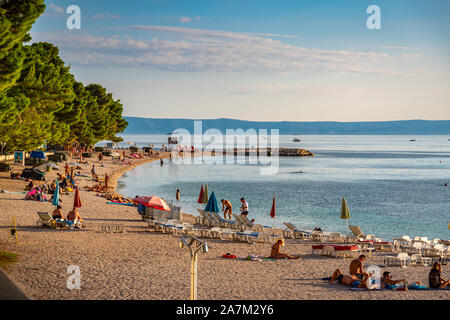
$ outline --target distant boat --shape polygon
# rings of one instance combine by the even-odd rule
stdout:
[[[410,142],[416,142],[416,139],[411,139]]]
[[[292,141],[295,142],[301,142],[301,140],[297,138],[296,138]]]

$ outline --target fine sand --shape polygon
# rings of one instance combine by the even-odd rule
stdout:
[[[150,232],[134,207],[107,204],[105,198],[97,197],[95,193],[81,190],[82,208],[78,209],[87,224],[84,230],[53,230],[36,227],[37,211],[52,212],[53,206],[49,202],[23,201],[24,195],[0,193],[0,251],[18,252],[20,261],[9,266],[6,272],[34,299],[190,299],[190,258],[187,249],[179,249],[179,236]],[[198,269],[198,298],[227,300],[250,299],[272,300],[299,299],[356,299],[428,299],[449,300],[450,291],[390,291],[356,292],[338,284],[330,285],[320,279],[324,277],[329,277],[336,268],[340,268],[347,274],[350,258],[340,259],[311,256],[311,243],[287,239],[283,252],[302,255],[299,260],[261,261],[228,260],[220,257],[226,253],[242,256],[251,254],[268,255],[270,251],[270,244],[247,244],[208,239],[209,253],[200,255]],[[99,177],[103,179],[105,171],[110,174],[112,185],[126,171],[137,165],[153,159],[135,160],[131,166],[113,164],[110,158],[106,157],[102,168],[96,159],[87,159],[90,165],[83,165],[82,174],[90,176],[90,167],[95,164]],[[398,267],[389,267],[394,279],[406,278],[409,283],[420,281],[427,286],[429,267],[412,266],[405,269]],[[67,267],[77,265],[81,271],[81,290],[68,291],[66,284],[68,278]],[[23,192],[25,181],[10,181],[5,174],[0,174],[0,189],[16,192]],[[126,233],[102,233],[102,225],[124,224]],[[64,216],[72,208],[73,194],[61,195]],[[383,254],[377,253],[365,262],[366,266],[383,264]],[[10,234],[12,216],[16,218],[19,241],[18,245]],[[89,178],[78,178],[80,186],[92,185]],[[450,278],[449,266],[444,266],[443,278]],[[54,171],[47,174],[47,182],[57,175]]]

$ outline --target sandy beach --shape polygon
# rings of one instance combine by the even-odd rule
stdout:
[[[83,186],[92,184],[88,178],[79,178],[82,206],[79,211],[87,226],[81,230],[54,230],[36,227],[37,212],[52,212],[53,208],[50,202],[25,201],[22,194],[0,193],[0,250],[18,253],[19,262],[9,265],[7,272],[24,290],[33,299],[67,300],[74,299],[92,300],[99,299],[147,299],[158,300],[189,299],[190,289],[190,260],[187,250],[178,248],[179,236],[150,232],[146,222],[142,220],[135,207],[107,204],[106,198],[98,197],[95,192],[82,191]],[[340,268],[347,274],[351,258],[338,259],[311,255],[311,243],[298,240],[287,239],[283,252],[301,255],[300,260],[260,261],[249,261],[222,259],[222,255],[226,253],[242,256],[253,254],[268,256],[270,252],[270,244],[250,244],[208,239],[209,253],[200,255],[198,270],[198,298],[231,300],[248,299],[264,300],[343,299],[359,300],[412,299],[449,300],[450,291],[351,291],[346,287],[335,284],[331,285],[320,279],[330,276],[335,269]],[[106,157],[102,167],[95,158],[89,160],[89,165],[82,165],[81,174],[89,176],[91,165],[95,164],[99,177],[103,177],[105,172],[109,173],[113,186],[123,173],[142,163],[154,160],[149,158],[134,161],[132,165],[113,164],[110,157]],[[404,278],[410,283],[420,281],[427,286],[430,267],[412,266],[407,268],[391,267],[381,269],[391,271],[394,279]],[[69,291],[66,286],[67,268],[72,265],[79,266],[81,271],[81,290]],[[9,181],[9,174],[2,173],[0,177],[0,189],[12,192],[24,192],[25,181]],[[124,224],[126,233],[102,233],[102,225]],[[64,216],[72,208],[73,193],[61,196]],[[365,265],[383,265],[383,253],[376,253],[365,261]],[[9,234],[13,214],[17,223],[19,245]],[[449,266],[443,266],[443,278],[450,278]],[[57,170],[46,174],[47,182],[56,177]]]

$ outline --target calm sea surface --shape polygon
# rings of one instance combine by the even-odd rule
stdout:
[[[450,230],[446,227],[450,221],[450,186],[445,188],[444,183],[450,184],[450,142],[447,136],[306,136],[280,136],[280,146],[305,148],[315,153],[316,157],[291,158],[282,156],[279,160],[279,169],[277,175],[265,176],[260,174],[261,165],[239,164],[215,164],[210,162],[202,164],[174,164],[167,160],[163,167],[157,162],[140,166],[127,173],[119,180],[118,191],[127,196],[144,195],[157,195],[174,202],[176,190],[181,189],[181,199],[177,205],[182,206],[184,212],[197,214],[196,208],[204,208],[196,202],[202,184],[208,184],[209,192],[214,191],[218,199],[229,199],[233,205],[233,212],[239,213],[240,197],[246,197],[250,210],[249,217],[265,225],[272,225],[272,220],[269,216],[273,197],[276,196],[277,208],[276,226],[281,227],[283,222],[288,221],[303,229],[310,229],[319,226],[324,230],[346,232],[345,221],[340,219],[340,212],[342,197],[347,199],[351,215],[350,223],[360,226],[365,233],[370,233],[387,240],[403,235],[450,239]],[[156,146],[167,142],[167,135],[147,135],[143,136],[123,136],[126,142],[137,142],[140,147],[152,143]],[[294,138],[302,139],[300,143],[293,143]],[[413,137],[417,142],[410,142]]]

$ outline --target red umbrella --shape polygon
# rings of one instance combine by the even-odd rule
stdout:
[[[273,201],[273,203],[272,208],[270,213],[270,217],[274,219],[276,215],[276,201],[274,196]]]
[[[79,208],[83,205],[81,203],[80,195],[78,187],[75,187],[74,202],[73,207],[75,208]]]
[[[203,203],[204,191],[204,187],[202,184],[198,200],[198,203]]]
[[[133,201],[136,203],[140,203],[147,207],[151,207],[159,210],[171,212],[170,208],[167,204],[162,198],[155,196],[147,197],[149,196],[145,196],[143,197],[135,198]]]
[[[273,203],[270,214],[270,217],[273,218],[272,234],[274,235],[274,222],[276,215],[276,202],[275,197],[274,195],[273,202]]]

